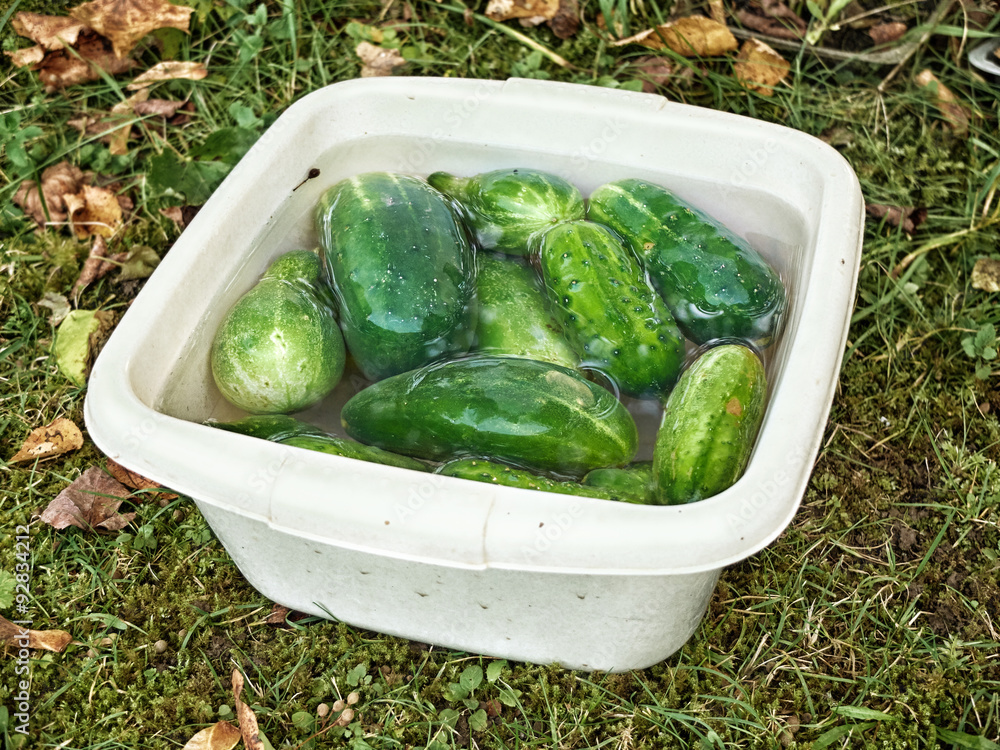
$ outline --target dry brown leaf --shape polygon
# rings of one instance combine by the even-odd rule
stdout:
[[[744,87],[766,96],[773,96],[773,87],[780,83],[787,75],[790,69],[790,64],[770,46],[756,39],[748,39],[742,45],[734,66],[734,73],[737,79]]]
[[[25,648],[35,650],[45,650],[60,653],[73,641],[72,635],[65,631],[59,630],[47,630],[43,631],[27,629],[0,616],[0,642],[18,648]]]
[[[279,604],[274,603],[271,611],[265,621],[267,624],[279,626],[284,626],[286,623],[286,619],[292,610],[289,608]]]
[[[973,288],[992,293],[1000,292],[1000,260],[987,258],[983,258],[976,261],[973,268],[971,278],[971,284]]]
[[[123,209],[114,192],[103,186],[83,185],[79,194],[67,197],[66,202],[68,209],[69,221],[76,236],[81,239],[96,235],[110,237],[123,222]]]
[[[162,485],[135,472],[108,458],[107,463],[107,469],[114,478],[123,485],[133,490],[139,490],[163,489]],[[172,493],[157,493],[157,498],[163,500],[175,500],[179,495]]]
[[[485,11],[485,15],[495,21],[504,21],[514,19],[528,19],[532,22],[528,25],[536,25],[554,17],[559,9],[559,0],[489,0]]]
[[[135,104],[133,108],[134,113],[139,116],[158,115],[167,118],[173,117],[182,106],[184,106],[185,102],[160,99],[149,99]]]
[[[899,39],[905,34],[908,28],[906,24],[901,22],[890,22],[877,24],[871,27],[867,33],[877,46],[890,43]]]
[[[356,52],[362,63],[361,77],[391,76],[394,68],[405,65],[406,61],[401,56],[398,50],[380,48],[364,40],[356,48]]]
[[[675,67],[668,58],[652,55],[637,58],[634,63],[635,74],[642,82],[643,92],[648,93],[655,93],[658,86],[664,85],[677,74]],[[685,66],[684,71],[691,70]]]
[[[244,678],[238,669],[234,669],[232,677],[234,700],[239,727],[246,750],[264,750],[264,745],[259,736],[258,722],[255,714],[249,706],[242,702],[241,697],[244,685]]]
[[[548,25],[556,37],[562,39],[567,39],[571,37],[578,31],[580,24],[580,17],[579,8],[577,0],[560,0],[558,4],[558,9],[552,18],[547,21]]]
[[[77,167],[65,161],[43,170],[40,187],[33,181],[25,180],[14,197],[14,201],[23,211],[34,219],[41,229],[48,223],[58,224],[66,221],[68,217],[67,196],[76,194],[80,189],[84,180],[84,173]]]
[[[65,418],[58,418],[44,427],[37,428],[29,434],[21,448],[9,461],[13,462],[31,461],[49,458],[79,449],[84,443],[82,432],[74,422]]]
[[[126,56],[143,37],[155,30],[168,27],[188,31],[190,18],[193,8],[172,4],[166,0],[93,0],[73,8],[70,12],[70,16],[112,41],[115,54],[119,57]]]
[[[238,744],[241,738],[241,734],[238,728],[226,721],[219,721],[215,724],[200,731],[190,738],[181,750],[230,750]]]
[[[718,23],[725,25],[726,23],[726,12],[724,7],[723,0],[708,0],[708,7],[709,17]]]
[[[688,57],[708,57],[719,56],[737,49],[738,45],[735,38],[726,26],[704,16],[688,16],[644,31],[631,37],[614,42],[614,47],[630,43],[637,43],[648,48],[656,50],[667,47],[676,53]]]
[[[100,235],[96,235],[90,252],[72,289],[71,293],[74,299],[78,300],[80,292],[92,283],[106,275],[117,267],[119,261],[124,257],[125,253],[120,253],[109,259],[107,246],[104,238]]]
[[[6,52],[4,53],[10,57],[14,67],[24,67],[28,65],[35,65],[41,62],[45,56],[45,51],[40,45],[30,47]]]
[[[947,123],[950,129],[958,135],[967,135],[971,113],[969,109],[960,103],[954,93],[941,82],[937,78],[931,70],[925,68],[916,76],[915,81],[918,85],[929,90],[943,118]]]
[[[11,24],[13,29],[18,35],[28,38],[45,50],[52,51],[75,45],[81,32],[86,29],[86,25],[74,19],[62,16],[51,16],[22,11],[16,14]]]
[[[57,529],[75,526],[85,530],[92,529],[119,530],[127,525],[134,518],[135,513],[118,514],[117,510],[123,500],[129,496],[129,490],[96,466],[91,466],[53,499],[40,515],[41,520]]]
[[[758,15],[746,9],[739,9],[735,15],[742,25],[752,30],[772,37],[794,41],[801,40],[804,36],[805,31],[793,26],[790,26],[779,19]]]
[[[79,37],[75,55],[64,49],[49,53],[38,65],[37,69],[40,80],[50,92],[76,84],[99,79],[102,71],[110,75],[115,75],[128,71],[137,64],[130,58],[123,58],[115,55],[108,41],[95,33],[84,31]]]
[[[203,62],[162,61],[138,76],[126,87],[130,90],[137,90],[161,81],[177,79],[200,80],[208,76],[208,71]]]
[[[918,226],[925,221],[928,213],[926,207],[905,207],[873,203],[866,203],[865,208],[867,214],[875,219],[883,220],[892,227],[900,227],[908,234],[912,234]]]

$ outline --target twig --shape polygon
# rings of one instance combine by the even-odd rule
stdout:
[[[936,28],[951,9],[954,4],[954,0],[940,3],[928,22],[925,30],[918,41],[907,49],[906,54],[888,74],[878,86],[877,91],[881,93],[919,49],[927,43],[933,34]]]

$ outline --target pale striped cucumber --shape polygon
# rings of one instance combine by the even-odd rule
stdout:
[[[778,274],[750,244],[710,216],[687,203],[663,187],[637,179],[624,179],[601,186],[590,195],[588,219],[607,225],[621,235],[643,262],[650,277],[685,336],[699,345],[718,339],[741,338],[763,349],[771,344],[779,332],[786,303],[786,291]]]
[[[679,374],[684,356],[684,341],[671,316],[650,284],[632,252],[606,227],[586,220],[561,223],[547,232],[542,238],[539,258],[544,286],[566,334],[573,344],[584,368],[596,370],[608,377],[623,394],[639,397],[666,396]]]
[[[369,380],[378,380],[469,349],[474,336],[476,315],[473,254],[465,232],[447,199],[423,180],[400,174],[372,172],[345,179],[327,190],[319,201],[316,217],[317,230],[340,311],[341,325],[348,348],[362,372]]]
[[[753,351],[741,345],[728,344],[715,347],[703,353],[682,375],[666,402],[654,449],[653,471],[656,479],[658,500],[665,504],[681,504],[701,500],[722,492],[738,480],[747,465],[763,417],[767,387],[763,363]]]
[[[349,399],[340,413],[345,432],[358,441],[397,453],[438,461],[461,457],[484,457],[529,469],[578,476],[596,467],[624,465],[633,458],[638,446],[637,428],[629,412],[609,391],[584,379],[578,371],[531,359],[477,354],[461,359],[439,362],[374,383]]]
[[[595,469],[584,476],[582,483],[587,486],[602,489],[622,498],[629,498],[630,502],[645,504],[657,504],[656,484],[651,461],[642,461],[633,463],[621,468],[607,468]]]
[[[582,195],[575,186],[554,174],[537,170],[520,168],[495,170],[466,178],[458,177],[445,172],[436,172],[427,177],[430,184],[456,200],[481,249],[490,249],[516,255],[530,255],[537,237],[557,222],[585,218],[585,205]]]
[[[475,349],[480,352],[499,355],[522,356],[574,368],[579,360],[563,335],[562,328],[551,312],[539,278],[533,269],[517,259],[485,254],[478,256],[477,287],[479,310]]]

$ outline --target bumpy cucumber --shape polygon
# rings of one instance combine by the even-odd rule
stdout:
[[[458,459],[442,465],[436,472],[443,475],[498,485],[548,492],[627,502],[636,502],[633,495],[571,481],[560,481],[500,463],[479,459]]]
[[[653,473],[651,460],[633,463],[621,468],[608,468],[596,469],[588,473],[582,480],[584,485],[605,490],[617,496],[631,499],[628,501],[644,504],[654,504],[658,502],[656,492],[656,483]]]
[[[684,344],[682,336],[630,250],[606,227],[588,221],[573,221],[557,225],[542,236],[539,259],[543,279],[551,304],[558,313],[566,335],[575,346],[583,367],[601,371],[626,395],[641,397],[665,395],[676,380],[683,362]]]
[[[262,276],[262,279],[283,279],[287,281],[299,281],[312,285],[320,281],[322,274],[322,265],[320,259],[316,253],[305,249],[287,252],[274,260]]]
[[[399,453],[431,460],[447,460],[459,457],[486,457],[534,470],[579,475],[597,467],[623,465],[634,456],[638,443],[637,427],[628,411],[609,391],[584,379],[578,372],[557,365],[524,358],[472,355],[467,358],[440,362],[377,382],[353,396],[342,408],[341,421],[348,434],[361,442]]]
[[[626,179],[602,185],[589,196],[588,219],[609,226],[623,237],[642,260],[652,280],[685,336],[698,344],[729,338],[743,339],[763,348],[772,343],[778,333],[786,303],[786,292],[777,273],[748,242],[736,235],[710,216],[678,198],[665,188],[637,179]]]
[[[539,279],[533,269],[515,259],[483,254],[478,257],[477,286],[479,309],[475,349],[489,354],[522,356],[573,368],[580,362],[563,335],[561,327],[550,311]]]
[[[209,426],[258,438],[273,441],[280,441],[290,437],[306,435],[324,435],[323,431],[316,427],[289,416],[281,414],[272,415],[254,415],[230,422],[207,422]]]
[[[282,444],[314,451],[387,465],[410,469],[418,471],[429,471],[429,467],[422,462],[409,457],[396,454],[368,445],[326,434],[320,435],[313,435],[304,434],[286,437],[278,441]]]
[[[322,195],[316,214],[317,229],[341,315],[341,325],[348,348],[364,375],[374,381],[415,368],[446,355],[468,351],[475,331],[474,268],[472,250],[464,230],[446,198],[421,179],[392,173],[365,173],[337,183]]]
[[[753,351],[740,345],[729,344],[715,347],[702,354],[683,374],[666,402],[654,449],[653,471],[657,482],[657,496],[662,504],[679,504],[701,500],[724,491],[741,476],[749,459],[763,416],[767,385],[762,363]]]
[[[286,266],[273,277],[266,275],[230,309],[216,332],[211,351],[211,369],[217,386],[226,399],[247,412],[260,414],[289,412],[302,409],[320,400],[336,386],[342,375],[346,359],[344,343],[333,312],[317,292],[308,278],[294,278],[287,269],[296,264],[279,258],[275,263]]]
[[[480,248],[498,250],[509,254],[524,255],[531,253],[536,236],[558,222],[584,218],[585,206],[582,195],[576,187],[556,175],[542,171],[522,168],[495,170],[467,178],[457,177],[445,172],[435,172],[428,177],[429,183],[455,200],[460,206]]]

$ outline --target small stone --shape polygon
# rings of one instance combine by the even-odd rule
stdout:
[[[178,639],[182,640],[186,637],[187,633],[188,632],[184,629],[177,631],[177,635]]]
[[[1000,292],[1000,260],[985,258],[977,260],[972,271],[971,283],[973,288],[992,293]]]
[[[161,654],[165,652],[168,648],[168,644],[166,640],[161,639],[155,642],[154,646],[154,650],[157,654]]]
[[[169,500],[165,498],[161,498],[158,502],[159,507],[164,508],[168,506],[170,502]]]
[[[782,747],[788,747],[794,742],[794,738],[792,734],[786,729],[781,732],[779,736],[779,741]]]
[[[179,509],[173,510],[172,517],[175,522],[180,522],[184,517],[183,511]]]
[[[350,706],[357,704],[360,700],[360,696],[358,692],[351,692],[347,697],[347,704]]]
[[[329,715],[330,711],[330,707],[327,703],[322,703],[317,706],[316,710],[318,718],[324,718]]]

